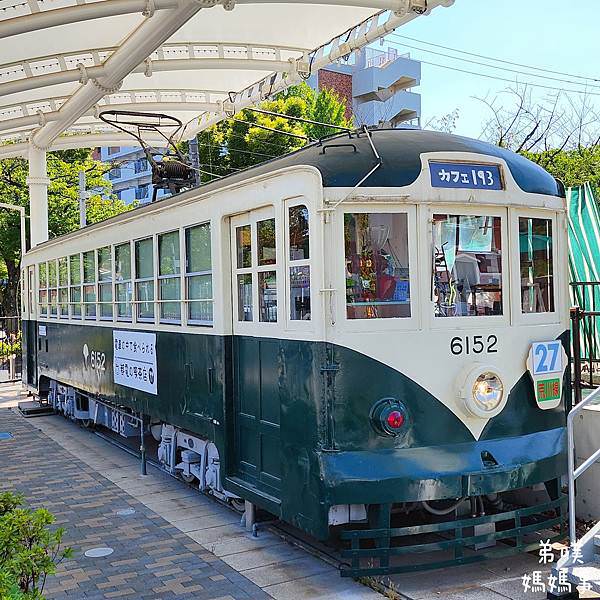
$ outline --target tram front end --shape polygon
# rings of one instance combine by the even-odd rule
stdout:
[[[349,562],[345,576],[373,575],[455,564],[537,547],[540,540],[560,536],[567,508],[560,477],[566,473],[566,412],[570,406],[567,234],[564,188],[536,165],[508,152],[499,157],[470,152],[430,152],[420,154],[421,171],[413,184],[395,189],[372,188],[348,200],[347,190],[326,190],[326,202],[337,207],[328,222],[330,288],[346,290],[330,302],[325,407],[326,442],[319,453],[323,497],[329,535],[337,537]],[[400,559],[415,552],[428,555],[417,565]]]

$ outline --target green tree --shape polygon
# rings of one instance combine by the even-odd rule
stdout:
[[[315,121],[336,125],[351,128],[351,121],[346,118],[346,105],[333,90],[325,88],[316,97],[313,110],[310,118]],[[305,129],[310,138],[319,139],[339,132],[341,130],[321,125],[314,125],[308,124]]]
[[[203,181],[209,181],[215,177],[233,173],[265,161],[299,149],[308,143],[310,139],[317,139],[340,131],[330,127],[304,123],[278,116],[260,113],[250,110],[243,110],[232,118],[224,121],[202,132],[198,136],[200,159]],[[305,82],[276,95],[273,99],[260,103],[260,109],[272,112],[351,128],[352,120],[346,118],[346,104],[334,91],[327,89],[315,93]]]
[[[586,182],[590,182],[595,191],[600,191],[600,144],[590,147],[583,147],[571,150],[552,150],[536,153],[522,153],[528,158],[543,167],[568,187],[582,185]]]
[[[577,186],[589,181],[597,190],[600,183],[600,119],[592,98],[585,94],[574,97],[565,92],[558,92],[550,96],[538,97],[525,85],[518,85],[502,92],[495,97],[478,99],[490,110],[490,118],[483,123],[482,136],[486,140],[524,155],[547,170],[567,186]]]
[[[50,237],[55,237],[77,229],[79,224],[78,179],[80,170],[86,171],[87,188],[95,192],[87,202],[88,223],[94,223],[132,208],[110,194],[111,185],[103,176],[108,169],[106,165],[93,159],[89,149],[78,149],[49,153],[47,157],[48,173],[50,180],[48,191],[48,224]],[[19,276],[21,252],[19,214],[15,211],[0,209],[0,262],[6,274],[6,284],[0,288],[0,313],[10,316],[18,313],[17,299],[19,286]],[[4,202],[29,208],[28,188],[26,181],[28,174],[27,160],[20,158],[0,160],[0,196]]]

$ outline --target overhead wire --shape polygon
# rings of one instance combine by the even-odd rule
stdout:
[[[470,59],[451,56],[444,53],[417,47],[403,42],[399,42],[403,46],[411,49],[462,62],[473,64],[507,72],[524,75],[528,77],[534,77],[550,81],[555,81],[572,85],[583,86],[600,90],[600,85],[589,84],[555,77],[547,75],[540,75],[533,73],[529,73],[521,70],[498,66]],[[389,37],[400,37],[399,35],[393,34]],[[493,60],[486,57],[482,57],[488,60]]]
[[[538,88],[559,92],[564,92],[573,93],[586,96],[600,96],[600,93],[589,92],[585,90],[568,89],[563,87],[558,87],[545,85],[527,81],[516,81],[513,79],[496,76],[468,70],[432,62],[419,60],[421,63],[431,66],[445,69],[453,71],[477,76],[515,84],[516,83]]]
[[[393,33],[394,37],[405,39],[425,45],[448,50],[453,52],[506,64],[539,71],[570,77],[598,82],[600,82],[600,78],[596,78],[549,69],[506,60],[488,56],[481,54],[467,51],[443,45],[417,39],[409,36]]]
[[[233,148],[226,146],[219,146],[207,143],[199,142],[199,146],[209,147],[222,150],[226,150],[229,153],[233,152],[237,152],[269,158],[275,158],[281,155],[274,155],[255,152],[253,151],[245,150],[238,148]]]
[[[457,72],[494,80],[515,84],[515,83],[537,88],[558,92],[572,93],[587,96],[600,96],[600,92],[591,92],[587,89],[576,89],[547,85],[530,81],[521,81],[497,75],[464,69],[452,65],[442,64],[425,60],[417,59],[422,64]],[[453,57],[447,57],[459,61],[463,59]],[[487,65],[489,68],[493,65]]]

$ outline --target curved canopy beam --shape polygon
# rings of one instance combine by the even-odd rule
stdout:
[[[60,109],[60,117],[55,121],[45,125],[34,133],[31,140],[33,145],[39,148],[46,148],[66,129],[74,123],[105,95],[111,93],[121,85],[122,79],[171,36],[185,23],[202,8],[201,4],[191,0],[177,8],[143,22],[107,60],[103,67],[104,71],[102,75],[88,81],[78,89]]]
[[[421,14],[429,13],[438,5],[451,5],[454,0],[433,0],[429,2],[427,12],[414,11],[411,0],[407,0],[404,11],[379,13],[367,19],[313,51],[307,63],[297,61],[293,73],[273,73],[236,94],[232,94],[229,102],[224,103],[223,111],[228,115],[232,115],[247,107],[264,100],[274,94],[300,82],[309,75],[351,53],[382,37]],[[205,113],[198,116],[197,124],[187,124],[181,134],[181,139],[191,139],[198,133],[223,119],[222,115]]]
[[[62,136],[56,139],[47,150],[54,151],[82,148],[91,148],[103,146],[132,146],[132,138],[116,130],[113,132],[103,132],[99,133],[91,130],[88,132],[83,132],[66,136]],[[18,141],[0,147],[0,159],[23,157],[27,157],[30,146],[29,141]],[[165,142],[164,138],[155,136],[148,136],[144,135],[144,140],[157,147],[163,147]]]
[[[143,73],[149,77],[155,72],[164,72],[185,70],[230,69],[287,72],[292,72],[294,61],[300,57],[309,55],[309,49],[260,44],[193,42],[164,44],[131,71],[133,73]],[[60,84],[76,82],[85,83],[90,79],[104,76],[106,72],[105,62],[117,51],[118,47],[84,50],[56,55],[33,57],[27,60],[0,65],[0,77],[11,80],[0,84],[0,97]]]

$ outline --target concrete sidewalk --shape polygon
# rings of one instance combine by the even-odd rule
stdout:
[[[0,383],[0,408],[5,408],[16,407],[19,402],[25,401],[28,399],[27,394],[23,389],[20,381],[18,382]]]

